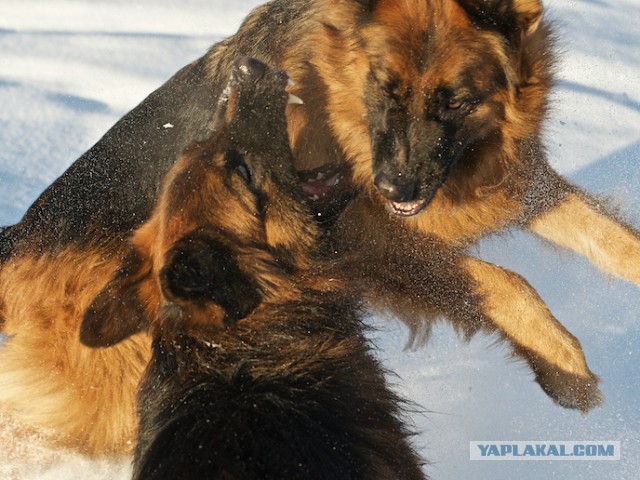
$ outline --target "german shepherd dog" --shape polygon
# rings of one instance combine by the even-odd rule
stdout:
[[[533,288],[520,275],[470,256],[467,249],[483,236],[514,226],[528,229],[545,239],[586,256],[603,271],[640,284],[640,236],[604,208],[605,204],[566,182],[549,167],[540,135],[553,78],[553,33],[539,0],[274,0],[252,11],[238,32],[183,69],[130,112],[41,195],[19,223],[3,232],[0,241],[0,319],[11,338],[0,352],[0,400],[30,413],[31,421],[54,427],[66,438],[95,453],[126,448],[132,422],[134,387],[149,353],[147,336],[141,333],[109,349],[92,352],[78,344],[77,332],[84,310],[109,279],[121,260],[129,234],[150,217],[162,180],[181,151],[194,139],[204,139],[211,128],[216,105],[235,58],[245,54],[287,71],[297,81],[291,92],[304,99],[305,105],[287,110],[287,121],[296,166],[321,215],[341,214],[330,232],[337,250],[357,249],[371,255],[372,262],[353,276],[379,290],[372,297],[378,307],[391,310],[415,329],[426,331],[433,317],[447,317],[467,337],[480,330],[498,333],[531,367],[540,386],[560,405],[587,411],[602,402],[597,378],[589,369],[579,342],[557,321]],[[97,411],[110,439],[94,442],[86,439]],[[113,398],[117,406],[103,409]]]
[[[327,275],[317,248],[319,234],[304,207],[305,200],[293,165],[285,117],[287,75],[248,57],[237,60],[220,101],[213,134],[207,141],[190,146],[166,176],[155,213],[133,234],[132,251],[119,271],[90,308],[81,329],[82,339],[96,346],[112,345],[146,325],[153,338],[153,355],[142,382],[139,398],[140,426],[134,464],[134,479],[424,479],[420,464],[408,441],[408,431],[400,420],[401,402],[387,387],[382,368],[369,352],[357,300],[333,276]]]

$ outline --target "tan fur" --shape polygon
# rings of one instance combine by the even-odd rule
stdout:
[[[159,273],[165,264],[167,253],[178,240],[204,223],[203,217],[213,224],[226,226],[229,231],[241,233],[239,237],[264,241],[265,233],[257,217],[251,214],[256,212],[256,207],[245,205],[241,196],[229,195],[229,191],[216,169],[210,168],[206,162],[199,162],[197,156],[187,154],[181,158],[167,176],[166,183],[154,214],[133,236],[132,242],[145,263],[150,262],[143,272],[135,272],[143,278],[138,285],[143,303],[147,307],[146,314],[149,319],[156,318],[164,300],[158,280]],[[221,327],[224,312],[215,304],[209,304],[201,309],[190,305],[192,321],[196,324],[214,321]],[[202,153],[198,148],[194,147],[198,155]],[[199,188],[192,188],[196,181]],[[241,183],[238,179],[234,179],[237,184]]]
[[[462,267],[477,284],[477,291],[482,299],[482,309],[498,331],[512,342],[518,354],[523,355],[537,376],[542,387],[557,392],[565,391],[566,396],[560,395],[555,399],[558,403],[565,406],[577,404],[584,412],[601,402],[601,396],[598,391],[581,387],[581,382],[572,381],[573,376],[583,379],[588,385],[597,386],[598,379],[588,368],[580,343],[552,315],[547,307],[528,283],[519,275],[483,261],[467,257],[462,260]],[[545,368],[539,368],[543,364]]]
[[[607,215],[597,211],[577,195],[572,195],[554,209],[536,218],[530,225],[531,230],[543,238],[566,248],[582,254],[602,270],[607,273],[621,277],[636,284],[640,285],[640,258],[638,251],[640,241],[636,231],[615,221]]]
[[[144,335],[138,335],[109,350],[94,350],[80,344],[78,334],[80,323],[86,308],[107,279],[111,276],[117,265],[90,251],[69,250],[54,257],[45,256],[16,258],[4,264],[0,274],[0,289],[5,300],[5,334],[9,336],[0,352],[0,405],[14,411],[27,424],[55,432],[52,442],[89,454],[118,454],[130,451],[135,433],[134,399],[138,381],[150,355],[150,340]]]
[[[502,228],[520,214],[520,206],[511,189],[521,188],[504,182],[511,174],[508,169],[520,169],[520,162],[511,141],[538,135],[549,82],[547,65],[540,65],[526,80],[517,78],[521,72],[513,70],[509,73],[514,82],[527,84],[519,91],[517,105],[514,98],[495,98],[498,103],[507,107],[506,145],[498,146],[489,141],[484,149],[476,154],[476,158],[466,158],[439,192],[424,213],[414,220],[422,231],[460,245],[468,244],[490,231]],[[321,150],[294,148],[302,142],[318,142],[326,129],[323,121],[328,121],[344,155],[353,168],[353,180],[357,187],[375,195],[371,181],[371,154],[366,113],[360,100],[370,60],[365,52],[344,41],[345,36],[336,36],[318,27],[309,36],[309,46],[313,45],[309,62],[316,68],[322,84],[313,80],[299,82],[293,91],[308,102],[308,108],[289,111],[289,127],[298,169],[311,168],[323,162],[316,159],[316,151],[326,152],[328,141]],[[463,35],[466,29],[471,37],[484,35],[494,54],[508,69],[511,62],[496,34],[477,32],[454,2],[408,2],[387,0],[374,10],[374,18],[378,20],[359,32],[353,32],[353,37],[362,37],[371,51],[378,52],[382,58],[389,59],[407,79],[422,78],[422,88],[439,83],[454,83],[466,53],[464,45],[444,42],[442,51],[433,53],[436,59],[423,74],[417,70],[421,66],[415,59],[421,57],[422,44],[420,35],[431,13],[445,37],[450,30]],[[340,10],[327,7],[317,19],[347,31],[353,28],[346,20],[358,8],[352,5],[341,5]],[[307,78],[310,74],[301,70],[298,51],[303,47],[296,45],[295,51],[283,59],[283,68],[293,72],[294,78]],[[540,36],[533,27],[533,33],[528,38],[526,49],[545,49],[546,37]],[[326,109],[315,108],[319,91],[327,105]],[[494,155],[495,148],[503,148],[506,155]]]
[[[520,13],[521,21],[526,25],[525,29],[525,33],[529,34],[535,31],[538,27],[543,15],[543,8],[541,2],[538,0],[515,0],[514,3],[515,7]]]
[[[228,233],[236,242],[237,261],[244,271],[251,272],[260,280],[262,288],[267,296],[277,291],[288,290],[295,292],[296,288],[279,275],[270,275],[268,265],[274,260],[262,249],[242,245],[268,245],[294,251],[309,251],[309,237],[315,238],[315,228],[297,217],[281,213],[291,209],[291,199],[281,194],[277,185],[267,178],[263,188],[267,193],[265,211],[262,215],[239,178],[222,174],[223,170],[220,151],[223,147],[214,141],[207,145],[191,146],[192,153],[183,156],[168,175],[155,212],[145,224],[135,232],[131,242],[148,267],[137,273],[145,278],[138,285],[141,298],[147,308],[146,315],[150,319],[158,318],[159,309],[165,302],[158,280],[159,273],[165,265],[167,254],[177,241],[204,225],[213,225],[220,231]],[[188,301],[184,306],[185,311],[191,312],[191,321],[196,325],[214,322],[221,327],[224,313],[218,306],[211,302],[201,308]],[[306,262],[307,255],[295,255],[296,261]]]

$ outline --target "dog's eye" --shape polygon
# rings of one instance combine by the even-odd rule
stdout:
[[[252,182],[251,172],[245,161],[244,155],[238,151],[234,149],[229,149],[225,154],[225,162],[228,168],[233,170],[243,179],[246,184],[250,185]]]
[[[398,89],[396,84],[379,84],[379,91],[381,95],[387,98],[395,101],[399,99]]]
[[[250,172],[248,168],[245,164],[240,164],[235,167],[236,172],[242,177],[245,182],[245,183],[250,184],[251,182],[251,176]]]
[[[461,108],[464,104],[464,103],[466,103],[461,100],[455,98],[451,98],[447,103],[447,108],[451,110],[457,110]]]
[[[386,97],[390,97],[393,96],[393,88],[387,85],[379,85],[379,90],[382,95]]]

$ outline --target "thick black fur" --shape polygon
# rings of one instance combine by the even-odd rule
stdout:
[[[357,306],[348,300],[310,290],[297,300],[267,305],[225,331],[202,332],[199,337],[182,335],[155,339],[152,360],[141,387],[139,444],[136,451],[134,479],[241,479],[245,480],[410,479],[424,478],[417,457],[407,442],[408,432],[400,419],[402,401],[387,387],[381,366],[371,354]],[[166,311],[167,321],[174,324],[170,317],[178,312]]]

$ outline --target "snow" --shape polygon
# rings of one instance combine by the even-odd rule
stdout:
[[[524,275],[567,328],[580,339],[591,368],[602,377],[606,404],[585,416],[554,405],[533,380],[528,367],[511,359],[509,351],[493,337],[477,336],[469,344],[458,340],[446,323],[436,327],[428,346],[406,350],[407,330],[394,319],[372,318],[379,355],[395,374],[390,380],[417,405],[411,416],[420,453],[431,463],[425,468],[433,479],[473,478],[631,479],[640,473],[640,343],[640,293],[635,286],[603,276],[584,260],[551,248],[525,233],[515,232],[482,242],[476,254]],[[16,222],[36,196],[107,130],[114,122],[184,65],[203,54],[210,44],[232,33],[249,10],[260,2],[251,0],[47,0],[1,0],[0,11],[0,226]],[[546,132],[553,167],[590,191],[612,196],[630,222],[640,227],[640,172],[636,166],[640,156],[640,0],[554,0],[545,2],[557,24],[563,53],[559,67],[559,85],[553,97],[553,113]],[[470,462],[468,442],[476,440],[613,440],[622,442],[621,460],[607,462],[586,461]],[[127,460],[97,462],[67,453],[38,449],[28,479],[121,479],[130,474]],[[12,467],[0,451],[0,475]]]

